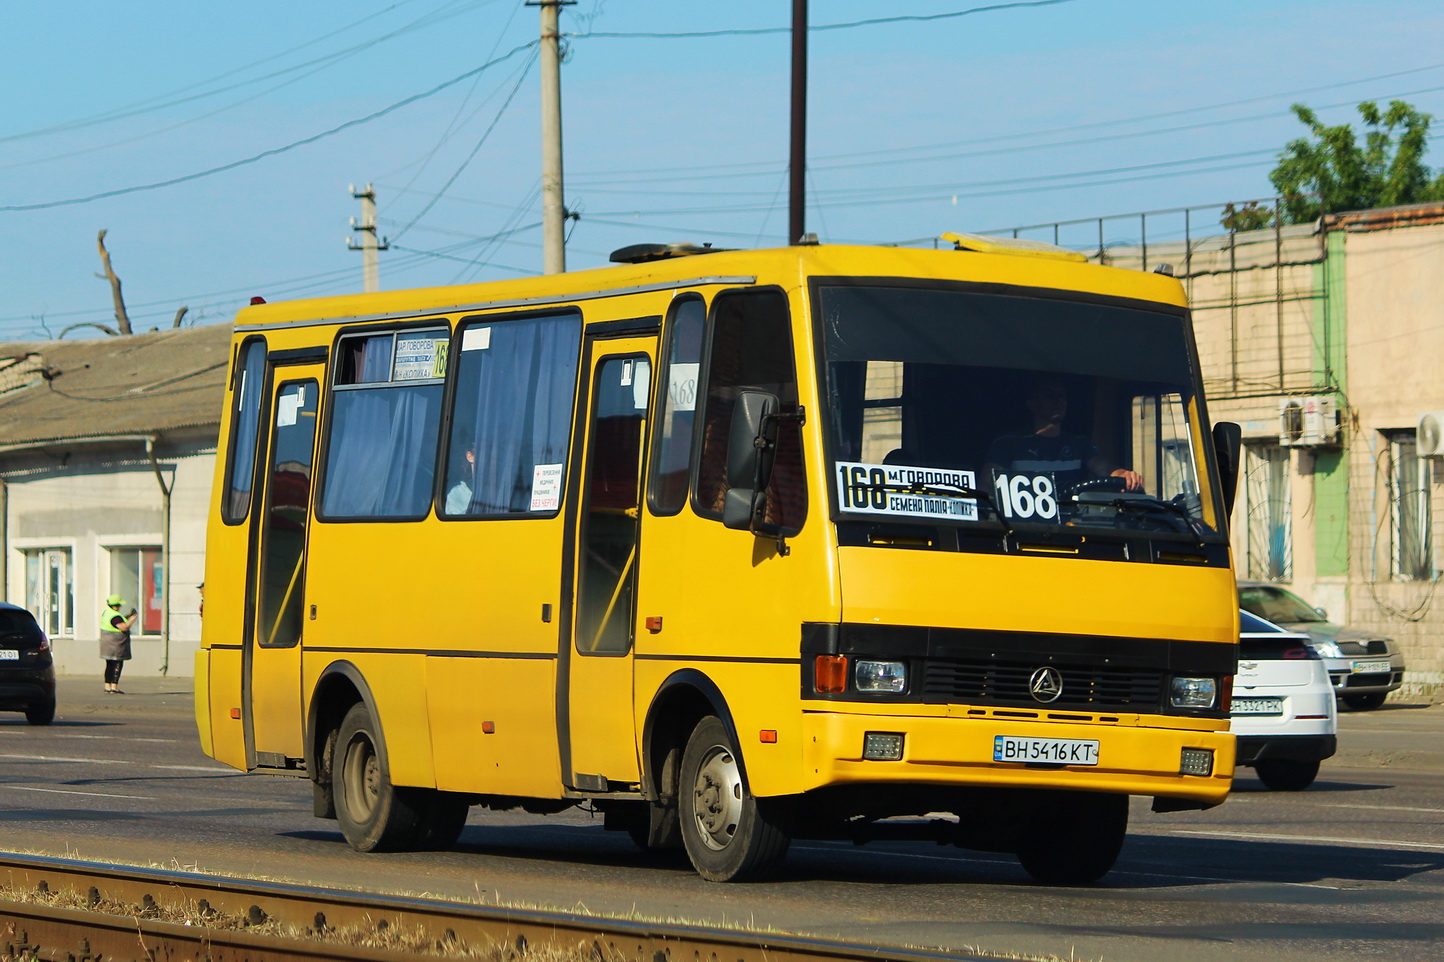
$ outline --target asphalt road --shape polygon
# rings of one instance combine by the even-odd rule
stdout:
[[[309,783],[301,779],[242,775],[205,758],[196,746],[187,681],[125,679],[126,696],[102,696],[99,679],[63,679],[56,725],[32,729],[19,714],[0,713],[0,847],[13,850],[380,891],[661,919],[746,925],[898,945],[1126,962],[1255,959],[1299,960],[1444,958],[1444,707],[1390,703],[1377,712],[1341,714],[1340,751],[1306,793],[1269,793],[1244,769],[1227,804],[1208,812],[1154,816],[1143,799],[1134,801],[1132,833],[1115,870],[1098,885],[1078,889],[1034,886],[1013,859],[926,845],[796,844],[781,876],[761,885],[719,885],[702,881],[679,857],[643,853],[584,812],[545,817],[475,810],[457,848],[447,853],[362,855],[349,850],[333,823],[312,818]]]

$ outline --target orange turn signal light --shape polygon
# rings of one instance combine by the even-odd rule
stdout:
[[[815,660],[814,683],[815,691],[819,693],[842,693],[846,691],[847,669],[847,657],[842,655],[818,655]]]

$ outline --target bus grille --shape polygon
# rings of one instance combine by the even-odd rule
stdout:
[[[928,661],[924,679],[923,701],[931,703],[1007,704],[1040,705],[1029,693],[1029,680],[1040,665],[1034,662],[1011,663],[987,660],[933,658]],[[1165,673],[1159,670],[1111,666],[1052,664],[1062,675],[1062,696],[1047,707],[1130,709],[1156,711],[1161,703]]]

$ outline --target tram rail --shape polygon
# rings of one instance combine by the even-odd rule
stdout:
[[[684,924],[612,919],[564,912],[508,908],[237,879],[163,869],[122,866],[53,857],[0,853],[0,956],[7,961],[56,960],[63,962],[202,960],[209,962],[393,962],[400,959],[490,958],[518,962],[531,958],[599,962],[935,962],[942,959],[984,961],[986,957],[920,949],[881,948],[786,934],[730,931]]]

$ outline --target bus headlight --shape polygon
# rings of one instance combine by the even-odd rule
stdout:
[[[903,693],[907,690],[905,663],[898,661],[882,661],[860,660],[856,662],[854,679],[856,691],[863,692]]]
[[[1217,679],[1211,676],[1203,677],[1174,676],[1170,684],[1170,703],[1173,708],[1184,708],[1205,709],[1214,707],[1218,693]]]

